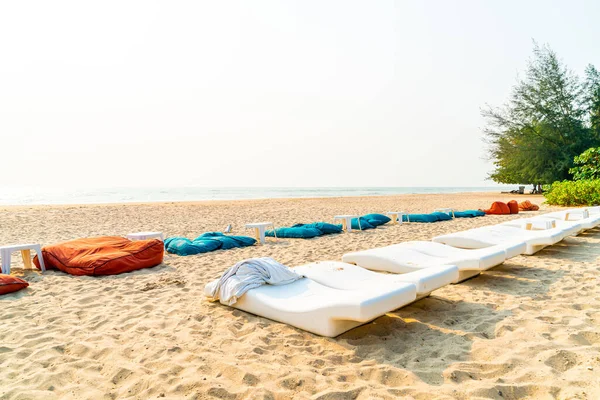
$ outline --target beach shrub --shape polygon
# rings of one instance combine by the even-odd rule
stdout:
[[[593,180],[587,180],[569,181],[555,182],[550,186],[545,194],[546,203],[551,205],[570,206],[588,206],[600,204],[600,179]]]
[[[600,147],[593,148],[590,148],[578,156],[574,158],[575,167],[571,168],[569,171],[573,176],[573,180],[592,180],[600,178]]]

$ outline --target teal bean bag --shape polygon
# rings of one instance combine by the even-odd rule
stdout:
[[[372,225],[368,220],[362,217],[360,217],[360,226],[359,228],[358,218],[353,218],[351,221],[351,228],[356,230],[360,229],[364,230],[377,228],[375,227],[377,226]]]
[[[370,224],[376,227],[387,223],[391,221],[392,220],[388,217],[384,215],[380,214],[368,214],[363,216],[360,218],[366,219],[369,223]]]
[[[319,230],[315,228],[309,228],[302,226],[296,226],[292,227],[287,227],[277,228],[275,231],[277,238],[291,238],[298,239],[296,238],[307,239],[316,237],[324,234]],[[271,237],[275,236],[273,229],[265,232],[265,235]]]
[[[298,224],[293,226],[302,226],[306,228],[315,228],[319,230],[325,235],[330,234],[341,233],[342,231],[341,225],[327,223],[325,222],[314,222],[316,223],[304,224]]]
[[[166,251],[180,256],[184,256],[205,253],[219,249],[221,246],[221,242],[212,239],[198,240],[193,241],[184,237],[169,237],[164,242]]]
[[[438,218],[438,221],[441,221],[452,220],[452,215],[442,212],[435,212],[430,214]]]
[[[402,221],[405,222],[412,222],[429,223],[438,222],[439,220],[437,216],[432,214],[409,214],[407,215],[403,215],[402,217]]]
[[[478,210],[466,210],[464,211],[456,211],[454,214],[456,218],[466,218],[481,217],[486,215],[484,211]]]
[[[276,232],[278,238],[300,238],[307,239],[323,235],[337,233],[341,233],[342,231],[341,225],[336,225],[323,222],[314,222],[316,223],[304,224],[296,224],[291,227],[286,227],[278,228],[274,231],[270,230],[265,232],[266,236],[274,237]]]
[[[481,217],[486,216],[485,212],[481,210],[467,210],[464,212],[469,212],[474,214],[477,217]]]
[[[257,242],[254,238],[243,236],[228,236],[218,232],[206,232],[193,240],[183,237],[170,237],[165,240],[165,248],[167,252],[183,256],[205,253],[221,249],[225,250],[233,248],[251,246]]]
[[[204,240],[209,239],[220,242],[222,245],[218,248],[225,250],[234,248],[251,246],[256,243],[256,239],[250,237],[244,236],[227,236],[220,232],[208,232],[201,235],[193,241],[200,241]]]

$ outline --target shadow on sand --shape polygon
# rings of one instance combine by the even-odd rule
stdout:
[[[443,373],[452,363],[468,360],[474,337],[487,338],[493,337],[496,324],[511,314],[509,311],[496,311],[484,305],[460,301],[450,301],[434,296],[430,296],[411,305],[387,314],[370,323],[351,330],[334,339],[354,350],[358,362],[370,360],[374,360],[379,364],[387,364],[395,368],[405,369],[413,373],[424,382],[431,385],[440,385],[444,383]]]

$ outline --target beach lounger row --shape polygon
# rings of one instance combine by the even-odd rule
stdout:
[[[582,231],[594,228],[600,224],[600,206],[586,209],[576,209],[545,214],[536,217],[513,220],[496,225],[482,227],[440,236],[433,238],[434,242],[441,243],[451,246],[466,249],[479,249],[497,245],[507,245],[512,242],[524,242],[527,248],[523,254],[532,255],[546,247],[558,243],[566,237],[576,235]]]
[[[591,207],[584,209],[575,209],[545,214],[536,217],[520,219],[435,237],[431,242],[415,241],[344,254],[341,262],[334,261],[318,262],[296,267],[294,271],[305,277],[289,284],[279,286],[265,285],[249,290],[231,306],[250,313],[288,324],[319,335],[332,337],[413,302],[448,284],[461,282],[520,254],[530,255],[565,238],[600,225],[600,207]],[[207,297],[218,280],[208,283],[205,290]]]

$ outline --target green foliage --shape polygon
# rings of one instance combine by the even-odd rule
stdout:
[[[593,65],[589,65],[586,69],[586,78],[583,85],[585,96],[586,111],[588,115],[588,121],[590,128],[597,139],[600,138],[600,74]]]
[[[600,179],[596,179],[594,180],[564,181],[560,182],[554,182],[545,193],[546,203],[551,205],[570,206],[588,206],[600,204]]]
[[[573,175],[573,180],[587,180],[600,179],[600,146],[595,148],[590,148],[578,156],[574,157],[574,164],[577,165],[568,171]]]
[[[600,78],[594,67],[588,67],[586,84],[581,84],[578,78],[562,64],[554,52],[547,47],[540,47],[534,44],[534,57],[529,63],[525,78],[517,83],[508,102],[504,107],[487,109],[482,112],[487,121],[485,132],[487,141],[490,146],[489,155],[495,166],[495,170],[489,177],[499,183],[523,183],[544,184],[571,178],[569,171],[573,166],[573,158],[588,148],[600,145],[600,136],[590,128],[593,110],[597,110],[600,117]],[[598,100],[599,109],[592,106],[594,99]],[[600,118],[597,125],[600,129]]]

